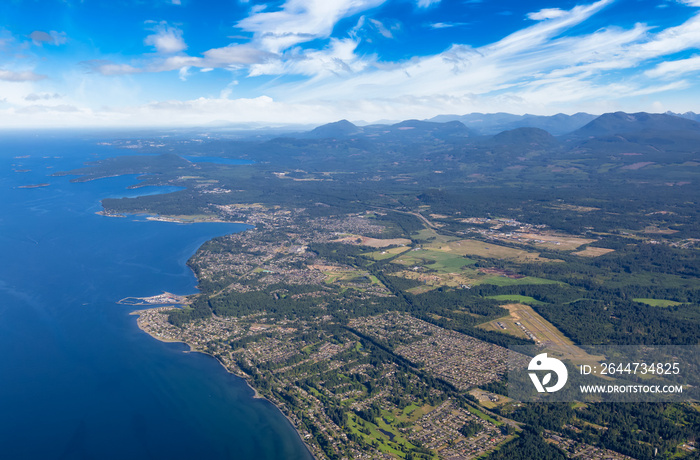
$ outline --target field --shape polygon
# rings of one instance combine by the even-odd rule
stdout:
[[[457,254],[453,254],[441,251],[428,249],[414,249],[395,260],[396,263],[409,266],[421,266],[431,270],[435,270],[439,273],[449,273],[460,272],[466,266],[474,264],[476,261]]]
[[[583,250],[571,253],[583,257],[598,257],[615,251],[613,249],[593,247],[588,247]]]
[[[662,299],[640,298],[631,299],[636,302],[640,302],[651,306],[658,307],[666,307],[678,305],[682,303],[674,301]]]
[[[589,244],[595,241],[594,239],[588,239],[566,235],[550,234],[524,233],[514,233],[513,236],[522,239],[530,240],[532,243],[551,249],[555,249],[567,251],[570,250],[574,250],[585,244]]]
[[[555,262],[560,260],[540,258],[538,253],[492,244],[470,239],[464,239],[445,243],[434,243],[426,246],[426,248],[438,251],[465,256],[470,255],[487,258],[503,259],[512,260],[518,262]]]
[[[372,238],[359,235],[349,235],[332,242],[340,242],[376,248],[382,248],[390,246],[399,246],[411,244],[411,240],[403,238],[383,239]]]
[[[530,306],[519,303],[515,303],[501,306],[510,312],[509,316],[503,317],[478,326],[484,329],[508,333],[520,337],[532,338],[546,350],[559,357],[570,360],[576,363],[594,361],[596,357],[593,357],[577,346],[558,329],[533,310]],[[501,322],[505,329],[497,323]]]
[[[393,262],[405,266],[407,269],[393,275],[422,282],[425,285],[413,288],[409,291],[418,294],[440,286],[459,287],[466,287],[477,284],[492,284],[500,286],[531,284],[556,284],[556,281],[533,277],[526,277],[515,275],[508,276],[504,271],[495,269],[491,270],[473,268],[475,261],[461,254],[437,249],[415,249],[401,253]],[[377,252],[371,254],[376,256]],[[387,256],[382,254],[378,256]]]
[[[479,279],[478,282],[480,284],[491,284],[499,286],[521,285],[530,284],[558,284],[559,282],[547,279],[527,276],[522,278],[511,278],[504,276],[488,276],[490,277]]]
[[[388,249],[366,253],[364,255],[368,256],[375,260],[384,260],[395,256],[405,252],[409,250],[409,247],[397,247]]]
[[[515,302],[524,304],[533,305],[544,305],[545,303],[528,296],[518,295],[494,295],[487,298],[498,300]]]
[[[404,455],[401,450],[401,444],[411,449],[415,448],[398,430],[394,425],[395,419],[388,411],[381,420],[377,420],[379,425],[364,420],[353,413],[349,411],[348,416],[348,425],[352,433],[361,436],[368,445],[376,441],[378,450],[402,459]],[[386,424],[385,420],[391,421]]]

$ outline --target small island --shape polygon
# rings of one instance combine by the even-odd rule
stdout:
[[[50,183],[41,183],[39,184],[35,184],[18,186],[17,188],[28,189],[35,188],[46,187],[50,185]]]

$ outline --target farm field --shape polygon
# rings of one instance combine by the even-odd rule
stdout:
[[[383,248],[391,246],[407,245],[411,244],[411,240],[404,238],[380,239],[351,234],[340,238],[331,242],[340,242],[354,244],[362,246],[367,246],[375,248]]]
[[[439,273],[447,273],[460,272],[466,265],[473,265],[476,261],[457,254],[452,254],[441,251],[428,249],[414,249],[395,260],[396,263],[408,266],[421,266],[431,270],[435,270]]]
[[[573,252],[573,254],[583,257],[598,257],[615,251],[613,249],[593,247],[588,247],[583,250],[577,252]]]
[[[663,299],[641,298],[634,298],[633,301],[656,307],[666,307],[678,305],[681,305],[681,303],[675,301]]]
[[[561,262],[559,259],[553,259],[541,258],[539,253],[531,252],[520,249],[503,246],[471,239],[463,239],[444,243],[435,243],[426,245],[426,249],[465,256],[470,255],[487,258],[502,259],[512,260],[518,262]]]
[[[366,253],[364,255],[368,256],[375,260],[385,260],[410,250],[410,247],[405,247],[401,246],[403,247],[398,247],[377,251]]]
[[[492,296],[488,296],[487,298],[498,300],[506,301],[510,301],[524,304],[535,305],[544,305],[545,303],[528,296],[518,295],[496,295]]]
[[[525,233],[516,232],[512,235],[520,239],[525,239],[529,240],[534,244],[550,249],[562,250],[565,251],[574,250],[585,244],[589,244],[595,241],[594,239],[589,239],[567,235],[551,234]]]

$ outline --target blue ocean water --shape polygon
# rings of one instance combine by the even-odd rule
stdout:
[[[69,183],[70,177],[51,177],[51,173],[80,167],[85,161],[133,153],[95,144],[99,139],[87,135],[48,133],[0,135],[0,391],[0,459],[312,459],[288,420],[266,400],[256,400],[244,381],[227,373],[215,359],[198,353],[184,353],[185,345],[160,343],[136,328],[136,317],[127,314],[134,308],[114,303],[127,296],[148,296],[167,291],[179,294],[195,293],[196,280],[184,263],[200,245],[211,237],[244,230],[245,226],[233,224],[181,224],[144,221],[140,218],[112,218],[96,215],[102,198],[173,191],[168,188],[125,189],[136,182],[133,176],[102,179],[84,183]],[[17,186],[48,183],[46,187],[26,189]]]

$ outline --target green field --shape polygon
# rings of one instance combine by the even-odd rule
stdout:
[[[679,302],[663,299],[639,298],[634,298],[633,301],[643,303],[651,306],[658,307],[668,307],[682,304]]]
[[[478,284],[490,284],[498,286],[523,285],[532,284],[560,284],[559,282],[542,278],[533,277],[527,276],[523,278],[517,279],[510,278],[503,276],[490,276],[492,277],[485,278],[479,281]]]
[[[405,458],[405,453],[401,450],[403,446],[409,449],[415,449],[416,446],[410,443],[398,430],[393,424],[395,420],[391,414],[387,413],[390,418],[385,417],[377,419],[376,424],[360,418],[352,412],[348,412],[348,425],[352,433],[361,436],[366,443],[375,445],[378,450],[398,458]],[[387,424],[384,419],[385,418],[391,422]],[[384,432],[391,434],[389,435],[385,434]]]
[[[533,298],[528,296],[518,295],[496,295],[492,296],[488,296],[487,298],[492,299],[503,301],[515,302],[527,304],[532,305],[545,305],[546,303],[537,300]],[[534,284],[533,282],[528,284]]]
[[[370,257],[375,260],[385,260],[407,251],[411,249],[410,247],[398,247],[365,253],[363,255]]]
[[[400,257],[394,262],[409,266],[422,266],[429,269],[437,271],[439,273],[453,273],[462,271],[462,267],[469,265],[473,265],[476,261],[457,254],[452,254],[440,251],[425,249],[418,249],[405,254]]]

